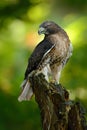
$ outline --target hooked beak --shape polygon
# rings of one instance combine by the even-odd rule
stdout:
[[[38,33],[39,35],[44,34],[46,33],[46,29],[42,27],[40,27],[38,31]]]

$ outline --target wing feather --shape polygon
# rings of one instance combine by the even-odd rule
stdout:
[[[44,40],[37,45],[30,57],[28,61],[28,65],[25,73],[25,80],[27,78],[29,73],[36,69],[37,69],[38,65],[39,65],[43,58],[43,56],[44,58],[51,49],[52,47],[53,49],[54,44],[45,39],[46,40]]]

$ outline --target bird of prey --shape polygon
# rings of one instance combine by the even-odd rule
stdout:
[[[58,25],[55,22],[51,21],[44,21],[39,27],[38,34],[43,34],[45,35],[43,40],[37,45],[30,57],[28,61],[28,65],[25,73],[25,77],[23,82],[22,85],[21,84],[23,90],[22,91],[18,99],[19,101],[26,100],[30,100],[33,94],[33,91],[30,84],[28,77],[31,73],[32,71],[37,70],[43,73],[44,74],[47,81],[49,80],[49,74],[52,75],[52,79],[57,83],[59,83],[60,75],[62,70],[64,66],[67,62],[71,56],[72,54],[72,45],[68,36],[66,32]]]

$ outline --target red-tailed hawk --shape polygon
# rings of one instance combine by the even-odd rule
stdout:
[[[44,34],[45,36],[43,40],[37,45],[30,57],[28,63],[27,69],[26,69],[24,81],[21,86],[23,90],[18,99],[19,101],[26,100],[30,100],[31,96],[32,98],[33,93],[28,77],[30,73],[34,70],[39,70],[36,72],[40,71],[44,74],[47,80],[49,80],[49,74],[52,75],[52,79],[57,83],[59,83],[60,75],[62,70],[64,66],[65,65],[72,54],[72,45],[67,34],[60,26],[55,23],[51,21],[44,21],[40,26],[38,32],[38,34]]]

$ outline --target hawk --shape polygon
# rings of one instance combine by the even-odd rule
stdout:
[[[57,83],[59,83],[60,75],[63,68],[71,56],[72,54],[72,45],[68,36],[66,32],[58,25],[55,22],[51,21],[44,21],[39,27],[38,34],[43,34],[45,35],[43,40],[37,45],[30,57],[28,61],[28,65],[25,73],[25,77],[23,82],[21,86],[22,86],[22,91],[18,99],[19,101],[26,100],[30,100],[33,94],[33,91],[30,84],[28,77],[31,73],[33,70],[37,70],[37,72],[42,72],[44,74],[47,81],[49,80],[49,73],[52,77],[52,81],[53,80]]]

